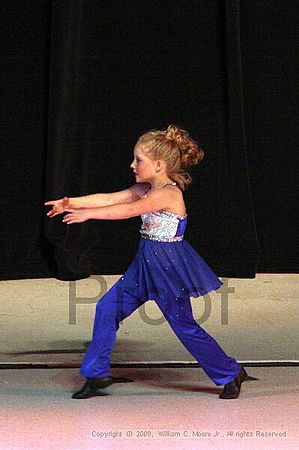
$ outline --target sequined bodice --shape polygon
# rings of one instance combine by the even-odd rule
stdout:
[[[183,238],[187,223],[187,216],[179,216],[171,212],[164,210],[158,211],[142,215],[142,225],[140,231],[142,239],[148,239],[167,242],[173,242],[182,240]]]

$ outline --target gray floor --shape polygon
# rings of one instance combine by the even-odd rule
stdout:
[[[215,387],[200,369],[125,369],[112,371],[114,376],[125,377],[134,381],[112,385],[104,391],[107,395],[84,400],[71,400],[72,391],[80,387],[82,382],[76,369],[20,370],[2,370],[0,395],[1,407],[0,449],[74,449],[78,450],[99,448],[106,449],[160,448],[167,449],[299,449],[298,423],[299,407],[298,368],[280,368],[246,368],[249,374],[260,379],[243,383],[240,397],[236,400],[220,400],[218,396],[221,388]]]
[[[0,362],[67,362],[79,365],[86,346],[91,337],[95,305],[96,300],[117,280],[117,276],[107,276],[82,280],[72,283],[49,279],[6,281],[0,282],[0,325],[1,329]],[[208,332],[214,336],[227,353],[242,361],[298,360],[299,312],[299,274],[260,274],[254,279],[223,279],[225,285],[218,291],[192,301],[194,315],[198,321]],[[117,343],[113,355],[113,362],[144,361],[193,361],[193,359],[176,338],[153,301],[148,301],[144,308],[137,311],[120,326]]]
[[[298,367],[246,367],[249,363],[266,364],[298,362],[299,311],[298,292],[298,274],[259,274],[255,279],[223,279],[225,286],[220,291],[192,301],[195,316],[200,324],[216,338],[225,351],[245,365],[247,372],[259,380],[243,383],[240,398],[232,401],[218,399],[221,388],[215,386],[200,368],[129,368],[131,363],[178,362],[189,363],[195,362],[178,341],[162,317],[154,302],[148,302],[145,308],[136,312],[121,325],[112,360],[114,365],[123,364],[123,369],[113,369],[113,376],[129,378],[132,382],[115,384],[107,389],[104,396],[81,401],[71,399],[71,393],[82,385],[78,369],[88,341],[91,337],[95,302],[118,277],[99,277],[82,280],[72,284],[52,279],[5,281],[0,283],[0,315],[1,337],[0,360],[0,449],[7,449],[119,449],[146,448],[227,449],[298,449],[299,386]],[[5,364],[18,367],[40,363],[50,366],[62,365],[68,368],[4,370]]]

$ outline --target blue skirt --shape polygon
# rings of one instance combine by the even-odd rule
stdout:
[[[173,296],[177,298],[198,297],[206,294],[211,291],[216,290],[223,284],[220,280],[200,255],[184,240],[176,242],[164,242],[145,239],[141,239],[136,256],[129,268],[117,283],[118,287],[122,290],[134,295],[142,300],[147,300],[164,297]]]

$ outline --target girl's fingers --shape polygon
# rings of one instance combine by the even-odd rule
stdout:
[[[79,217],[75,214],[66,214],[63,219],[62,222],[66,223],[67,224],[80,223],[81,221]]]
[[[51,217],[57,215],[58,213],[58,211],[54,208],[50,210],[47,214],[47,216]]]
[[[69,198],[68,200],[68,197],[64,197],[62,200],[48,201],[43,204],[47,206],[52,206],[56,204],[60,204],[59,203],[61,204],[64,200],[64,202],[68,202]]]
[[[62,221],[63,222],[68,223],[73,219],[75,218],[71,215],[69,214],[68,214],[66,215],[65,215]]]

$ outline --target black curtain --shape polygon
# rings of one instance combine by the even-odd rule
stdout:
[[[293,69],[297,60],[294,12],[298,2],[286,2],[294,8],[287,10],[283,1],[262,1],[240,2],[236,0],[170,1],[139,1],[50,0],[41,2],[13,1],[2,5],[3,34],[2,53],[3,118],[1,179],[2,205],[1,279],[53,277],[65,280],[87,277],[91,274],[122,274],[134,256],[138,241],[139,217],[123,221],[95,221],[69,226],[62,223],[60,218],[46,219],[43,201],[50,199],[123,189],[134,182],[129,166],[134,145],[139,135],[152,128],[164,128],[172,122],[184,127],[200,142],[206,154],[202,163],[192,171],[193,182],[186,194],[189,222],[186,238],[220,276],[253,278],[256,272],[282,272],[297,271],[291,232],[296,229],[292,212],[295,207],[295,158],[297,150],[296,115],[295,108],[298,91]],[[280,20],[283,13],[284,26],[269,34],[269,28]],[[283,59],[283,74],[273,73]],[[291,29],[294,35],[285,54]],[[285,124],[284,130],[278,127],[278,119]],[[276,168],[284,167],[284,177]]]

